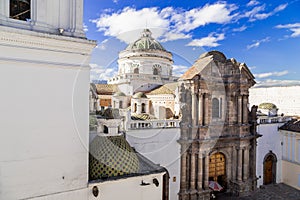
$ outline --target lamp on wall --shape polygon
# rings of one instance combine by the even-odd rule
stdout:
[[[99,190],[97,186],[95,186],[92,188],[92,192],[95,197],[97,197],[99,194]]]
[[[143,186],[151,185],[149,184],[151,183],[147,183],[142,180],[140,185]]]
[[[64,29],[62,28],[58,28],[58,31],[61,36],[64,32]]]
[[[158,179],[154,178],[153,180],[153,184],[157,187],[159,186],[159,183]]]

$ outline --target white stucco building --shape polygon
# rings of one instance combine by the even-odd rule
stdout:
[[[282,126],[280,127],[279,132],[281,134],[282,138],[282,181],[286,184],[291,186],[299,190],[300,190],[300,123],[299,119],[295,119],[286,123]]]
[[[168,171],[170,179],[169,182],[169,199],[172,200],[178,199],[178,194],[180,183],[180,146],[177,141],[180,137],[180,131],[179,124],[180,120],[153,120],[141,121],[137,120],[131,121],[130,126],[126,133],[128,141],[137,151],[148,158],[152,161],[165,167]]]
[[[89,59],[96,42],[87,40],[83,31],[82,20],[83,0],[72,0],[68,1],[54,0],[9,0],[0,0],[0,86],[2,99],[0,109],[0,199],[7,200],[24,199],[45,200],[94,200],[133,199],[138,200],[167,199],[168,193],[163,194],[163,190],[168,191],[167,184],[163,185],[167,175],[165,169],[153,163],[133,150],[119,132],[123,127],[122,120],[110,121],[102,118],[103,127],[98,127],[98,133],[89,135],[89,112],[94,114],[100,110],[95,86],[90,84],[90,74]],[[122,160],[122,167],[133,166],[134,171],[129,170],[124,177],[120,170],[113,179],[92,179],[93,175],[97,174],[98,165],[92,165],[89,146],[97,139],[110,138],[118,143],[110,149],[108,145],[91,147],[94,153],[100,152],[105,157],[110,157],[113,163],[119,162],[108,150],[117,149],[118,155],[124,157],[130,152],[132,159]],[[112,97],[116,108],[128,104],[122,95]],[[124,145],[128,151],[119,151],[118,144]],[[134,165],[123,161],[133,161],[138,165]],[[109,171],[101,171],[111,173],[112,168]],[[97,118],[92,119],[97,123]]]
[[[88,179],[88,157],[89,81],[90,72],[89,63],[91,52],[96,43],[85,38],[82,25],[83,11],[83,0],[64,1],[56,0],[32,0],[16,1],[0,0],[0,86],[2,98],[0,108],[1,112],[0,119],[1,123],[0,130],[0,199],[8,200],[13,199],[69,199],[78,200],[87,199],[88,191],[87,185]]]
[[[280,126],[281,127],[291,119],[291,117],[285,116],[278,116],[277,111],[279,109],[275,104],[271,103],[260,103],[258,108],[257,133],[261,135],[257,140],[257,147],[256,174],[258,178],[257,182],[257,186],[284,182],[283,163],[283,150],[286,143],[283,139],[282,135],[279,131]]]
[[[120,90],[127,95],[132,95],[137,92],[148,91],[160,85],[171,82],[173,82],[178,79],[172,75],[173,61],[172,54],[166,50],[165,50],[163,46],[151,36],[152,34],[149,29],[144,29],[140,38],[131,44],[124,50],[119,53],[118,66],[118,75],[108,80],[108,84],[117,84]]]

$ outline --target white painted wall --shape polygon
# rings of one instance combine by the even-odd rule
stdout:
[[[279,116],[282,112],[286,115],[300,115],[300,86],[288,86],[286,87],[279,87],[257,88],[250,88],[249,91],[249,99],[250,107],[253,105],[258,105],[265,102],[269,102],[274,104],[279,108],[278,112]]]
[[[257,180],[257,186],[263,185],[263,165],[265,156],[269,153],[270,150],[276,155],[277,159],[276,179],[276,183],[281,183],[282,181],[282,153],[281,136],[277,128],[281,126],[285,123],[271,123],[269,124],[261,124],[257,126],[257,132],[263,136],[257,139],[257,148],[256,173],[257,177],[262,177]]]
[[[89,118],[89,69],[88,64],[91,51],[95,44],[81,39],[69,38],[61,36],[55,36],[0,26],[0,89],[1,93],[0,116],[0,199],[6,200],[31,198],[44,199],[68,199],[81,200],[86,197],[88,177],[88,140]]]
[[[132,130],[128,130],[126,133],[126,137],[131,146],[133,147],[140,153],[149,159],[154,163],[159,164],[167,169],[169,173],[170,177],[170,200],[178,199],[178,195],[180,183],[180,146],[177,141],[180,136],[180,128],[166,128],[164,129],[154,129]],[[173,177],[177,180],[173,183]]]
[[[164,173],[158,173],[160,174],[155,174],[140,176],[125,178],[120,179],[89,184],[88,199],[91,200],[162,200],[162,186],[163,182],[162,178]],[[98,186],[99,193],[98,197],[95,197],[92,192],[94,186]],[[153,179],[155,178],[160,182],[158,187],[153,184]],[[142,181],[145,183],[150,183],[149,185],[143,186],[140,185]]]

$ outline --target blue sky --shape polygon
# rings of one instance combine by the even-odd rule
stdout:
[[[169,51],[174,54],[174,74],[179,75],[192,65],[197,58],[205,51],[217,50],[223,52],[227,58],[234,58],[240,62],[245,62],[255,76],[259,85],[271,86],[276,85],[300,85],[300,7],[300,0],[288,1],[275,0],[261,1],[256,0],[208,1],[197,1],[183,0],[179,1],[165,0],[136,0],[84,0],[84,22],[87,39],[97,40],[98,44],[94,50],[91,61],[91,79],[106,79],[116,74],[118,53],[124,49],[131,42],[139,38],[142,29],[147,27],[153,32],[153,36]]]

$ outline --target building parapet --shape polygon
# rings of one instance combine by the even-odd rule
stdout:
[[[145,74],[141,74],[127,73],[128,74],[118,75],[114,77],[109,79],[108,82],[108,83],[112,84],[117,83],[126,83],[131,81],[132,80],[137,79],[135,80],[143,79],[143,81],[153,82],[162,81],[162,80],[168,82],[173,82],[177,80],[178,78],[179,77],[172,76],[168,76],[166,77],[158,75],[154,75],[148,74],[150,75]]]
[[[287,122],[293,118],[289,116],[287,116],[281,117],[283,116],[278,116],[276,117],[261,117],[257,119],[257,123],[260,124],[266,124],[279,123],[283,123]]]
[[[147,121],[139,120],[134,120],[130,121],[130,124],[129,129],[149,129],[166,128],[179,128],[180,126],[180,120],[176,119],[177,120],[173,119],[175,120],[145,120]]]

